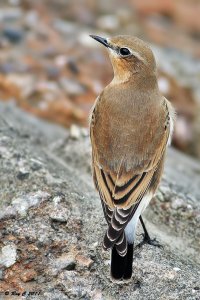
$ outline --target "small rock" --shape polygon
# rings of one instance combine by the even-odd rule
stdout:
[[[79,265],[83,267],[87,267],[88,268],[93,264],[93,260],[82,255],[77,255],[76,258],[76,260],[78,264]]]
[[[91,248],[94,249],[98,246],[98,242],[96,242],[92,244]]]
[[[101,290],[98,290],[96,289],[92,291],[91,294],[93,300],[103,300],[104,299],[102,294]]]
[[[115,31],[119,28],[120,24],[119,23],[119,19],[114,15],[103,15],[105,16],[101,16],[97,21],[97,25],[99,29],[107,31],[111,32]]]
[[[65,34],[71,34],[76,32],[77,28],[77,24],[72,22],[66,21],[60,19],[56,19],[54,22],[54,28],[60,32],[60,33]]]
[[[169,201],[171,197],[171,191],[169,187],[164,185],[161,185],[159,189],[159,191],[163,194],[164,198],[165,201]]]
[[[181,269],[177,267],[175,267],[172,269],[176,272],[179,272]]]
[[[68,60],[66,56],[64,55],[58,55],[57,57],[56,55],[55,61],[55,65],[60,68],[66,67]]]
[[[40,191],[36,191],[38,192],[28,194],[18,198],[14,198],[12,201],[12,208],[22,215],[25,215],[29,207],[35,206],[41,202],[42,202],[48,199],[51,196],[46,192]]]
[[[24,282],[28,282],[34,279],[36,279],[37,275],[37,272],[33,269],[29,269],[31,270],[24,271],[20,276],[21,280]]]
[[[80,138],[81,134],[80,126],[79,128],[77,125],[73,124],[72,126],[71,124],[70,131],[70,136],[73,140],[74,139],[78,140]]]
[[[111,263],[110,259],[108,260],[104,260],[104,262],[103,262],[106,266],[110,266]]]
[[[2,247],[0,257],[0,265],[2,265],[8,268],[9,267],[13,265],[14,264],[15,264],[17,258],[17,254],[16,247],[14,244],[12,244]]]
[[[52,65],[48,65],[46,68],[46,73],[47,71],[48,78],[54,80],[58,78],[60,74],[60,71],[56,66]]]
[[[5,28],[3,31],[3,36],[7,38],[10,42],[15,43],[19,43],[22,39],[24,34],[23,33],[20,29],[12,28]]]
[[[43,164],[43,163],[37,160],[32,158],[30,161],[30,166],[33,171],[37,171],[42,168]]]
[[[62,199],[62,197],[61,196],[57,196],[55,197],[54,197],[52,201],[56,207],[58,204],[59,204]]]
[[[84,93],[85,93],[85,89],[81,84],[74,80],[65,78],[61,78],[59,81],[59,82],[61,86],[67,94],[67,95],[72,96],[78,96]]]
[[[89,132],[88,128],[86,128],[82,127],[81,129],[80,127],[81,133],[81,135],[84,137],[88,137],[89,136]]]
[[[18,179],[20,180],[24,180],[28,178],[29,177],[29,173],[26,169],[22,168],[21,168],[18,173],[17,176]]]
[[[70,270],[74,270],[76,263],[74,255],[70,253],[63,253],[61,256],[56,259],[55,259],[54,263],[54,267],[59,271],[65,269],[69,271]]]
[[[26,198],[16,198],[12,200],[12,204],[15,209],[16,207],[16,211],[21,215],[26,215],[26,211],[27,211],[29,206],[27,201]]]
[[[61,184],[63,181],[62,179],[58,178],[56,178],[51,174],[47,171],[46,170],[46,174],[44,178],[44,179],[47,185],[55,185],[53,184],[57,185]]]
[[[13,22],[19,20],[23,18],[23,13],[22,9],[18,8],[12,8],[8,7],[10,8],[4,7],[6,8],[1,7],[0,14],[0,22]]]
[[[3,270],[0,269],[0,280],[3,280],[4,276],[4,274]]]
[[[193,209],[192,205],[188,204],[186,205],[188,206],[186,206],[188,210],[192,210]]]
[[[156,197],[159,201],[164,202],[165,200],[163,194],[158,190],[156,193]]]
[[[167,272],[164,276],[166,279],[172,280],[176,277],[174,276],[177,276],[176,272],[174,270],[172,271]]]
[[[34,29],[37,26],[39,17],[38,14],[39,13],[35,10],[28,10],[25,15],[24,17],[24,21],[26,25],[27,26]]]
[[[59,279],[62,280],[66,281],[66,280],[71,283],[74,283],[77,277],[78,277],[78,273],[77,272],[72,270],[72,271],[63,270],[58,276]]]
[[[185,207],[185,204],[183,199],[179,198],[176,198],[172,201],[171,206],[172,208],[176,210],[177,209],[184,207]]]
[[[39,276],[38,278],[37,276],[37,282],[40,284],[44,283],[46,280],[47,279],[43,276]]]
[[[127,8],[123,7],[125,8],[120,8],[119,12],[118,10],[117,12],[117,16],[119,20],[120,24],[127,25],[131,24],[130,23],[133,19],[133,15],[131,10]]]
[[[52,213],[50,214],[50,218],[55,221],[62,222],[67,222],[70,215],[70,211],[66,208],[64,208],[60,206],[58,206],[58,207],[54,209]]]

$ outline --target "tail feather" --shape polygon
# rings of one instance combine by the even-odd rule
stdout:
[[[123,278],[126,280],[130,279],[132,275],[132,271],[133,255],[133,244],[128,244],[127,259],[126,267]]]
[[[127,243],[125,234],[124,231],[118,239],[115,245],[117,251],[120,256],[125,256],[127,252]]]
[[[111,260],[111,277],[116,280],[120,280],[123,279],[127,280],[131,278],[132,274],[132,270],[133,254],[133,244],[128,244],[126,256],[120,256],[116,248],[116,244],[112,249]]]
[[[126,268],[127,254],[124,256],[120,256],[117,251],[116,248],[116,246],[115,245],[112,249],[111,260],[111,277],[116,280],[118,280],[122,279]]]

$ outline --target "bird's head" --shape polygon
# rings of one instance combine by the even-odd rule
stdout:
[[[121,35],[113,37],[108,39],[93,35],[89,35],[94,39],[104,45],[109,51],[109,55],[113,66],[114,74],[114,82],[124,82],[134,77],[142,78],[151,76],[155,76],[156,72],[156,65],[154,56],[149,46],[143,41],[138,38],[126,35]]]

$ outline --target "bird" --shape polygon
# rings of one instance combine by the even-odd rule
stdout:
[[[156,240],[151,239],[143,221],[142,214],[155,194],[162,176],[167,147],[171,141],[175,118],[175,111],[171,103],[163,96],[159,90],[155,57],[149,45],[137,37],[126,35],[120,35],[109,38],[105,38],[95,35],[89,36],[107,48],[112,65],[114,75],[112,80],[103,90],[97,98],[91,110],[89,119],[90,129],[90,137],[92,149],[92,174],[95,187],[99,193],[105,218],[108,226],[103,241],[103,246],[105,250],[111,249],[111,264],[110,273],[112,281],[126,281],[131,280],[133,270],[133,258],[137,225],[140,220],[144,232],[142,244],[146,243],[157,245]]]

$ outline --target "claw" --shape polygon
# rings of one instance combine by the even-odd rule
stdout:
[[[148,244],[156,247],[163,248],[164,248],[163,245],[160,244],[156,239],[157,238],[152,239],[148,236],[145,235],[145,234],[141,234],[143,235],[143,240],[136,246],[140,248],[145,244]]]

